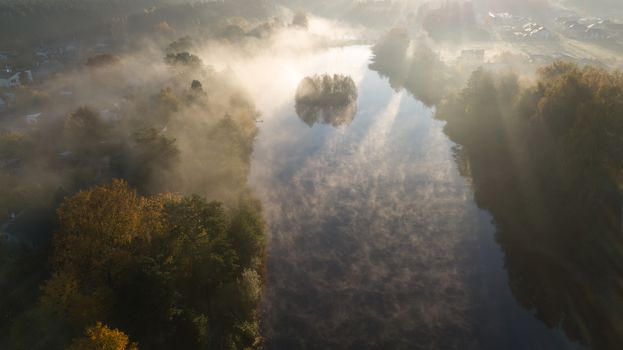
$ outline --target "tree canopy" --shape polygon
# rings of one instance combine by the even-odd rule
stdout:
[[[623,311],[618,280],[622,262],[621,215],[622,199],[621,186],[623,134],[623,74],[590,67],[580,68],[572,63],[557,62],[539,69],[535,83],[521,83],[515,75],[493,73],[480,69],[473,73],[465,88],[440,106],[437,116],[447,122],[445,130],[449,137],[460,145],[458,157],[463,173],[473,181],[477,203],[492,212],[497,228],[497,239],[503,249],[511,287],[516,297],[526,308],[536,309],[537,317],[551,327],[562,327],[571,338],[596,349],[614,348],[623,341],[623,324],[618,317]]]
[[[94,326],[86,329],[84,337],[74,339],[68,350],[138,350],[138,345],[135,343],[130,343],[127,335],[116,329],[111,329],[99,322]]]
[[[140,196],[123,181],[115,179],[112,183],[92,188],[65,199],[58,210],[60,225],[54,240],[54,249],[51,261],[53,274],[42,286],[42,295],[34,314],[21,316],[24,321],[45,318],[62,326],[55,337],[74,338],[70,349],[137,349],[128,339],[135,340],[145,348],[164,349],[173,347],[196,348],[202,347],[236,349],[257,347],[260,343],[257,304],[261,295],[264,242],[262,221],[255,203],[243,201],[228,211],[219,202],[209,202],[197,196],[183,198],[168,193],[146,197]],[[102,323],[124,330],[111,329]],[[77,336],[86,329],[85,337]]]

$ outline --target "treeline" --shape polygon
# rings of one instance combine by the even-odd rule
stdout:
[[[429,2],[422,5],[418,8],[416,17],[418,22],[424,30],[433,40],[441,42],[459,42],[486,40],[489,39],[489,35],[485,30],[481,28],[477,20],[473,2],[469,1],[447,1],[439,5]]]
[[[82,1],[68,0],[30,0],[22,1],[11,0],[0,3],[0,25],[1,39],[5,45],[10,43],[29,44],[40,44],[38,40],[46,41],[58,39],[74,39],[100,32],[108,32],[108,22],[115,16],[124,16],[150,9],[163,1],[141,0],[132,0],[128,1],[116,0],[111,1],[93,0]]]
[[[458,159],[461,170],[473,183],[478,204],[492,213],[497,229],[497,240],[504,251],[510,286],[517,299],[528,309],[536,310],[537,317],[553,328],[561,327],[570,338],[594,349],[613,349],[623,342],[623,302],[620,297],[623,288],[620,282],[623,260],[621,175],[623,166],[623,74],[590,67],[581,68],[571,63],[557,62],[539,69],[537,80],[531,83],[521,83],[516,75],[489,72],[481,69],[474,72],[463,90],[451,96],[438,107],[437,117],[447,121],[445,129],[448,136],[459,145]]]
[[[341,0],[318,0],[314,1],[298,0],[274,0],[275,2],[290,8],[294,9],[307,11],[316,15],[370,28],[386,30],[388,25],[395,23],[397,19],[402,19],[406,15],[408,16],[413,14],[413,5],[408,5],[403,2],[391,1],[363,1]]]
[[[104,56],[93,57],[84,69],[27,90],[39,100],[31,106],[31,98],[16,102],[0,124],[0,285],[3,297],[0,301],[0,347],[14,349],[73,349],[136,348],[160,349],[181,348],[254,348],[260,346],[258,304],[262,285],[264,234],[259,204],[250,195],[246,185],[258,114],[252,102],[229,72],[217,73],[192,54],[180,52],[146,66],[143,58]],[[35,107],[42,113],[23,118],[21,112]]]
[[[294,27],[300,29],[307,29],[308,23],[308,19],[307,14],[301,12],[294,15],[292,22],[288,23],[277,17],[261,21],[249,21],[243,18],[235,17],[224,19],[217,19],[208,25],[202,27],[201,32],[197,34],[181,36],[166,47],[166,51],[172,55],[195,50],[195,49],[208,47],[214,43],[238,45],[239,49],[251,52],[258,48],[252,44],[258,44],[262,45],[276,33],[289,27]]]
[[[184,33],[190,30],[195,30],[202,26],[209,26],[226,18],[237,16],[250,19],[269,18],[274,9],[268,0],[249,1],[237,0],[198,2],[187,0],[115,0],[111,1],[97,0],[84,1],[66,0],[31,0],[27,1],[11,1],[0,3],[0,33],[1,49],[25,49],[34,45],[55,45],[60,42],[64,44],[69,40],[86,40],[120,41],[124,38],[142,36],[148,33],[164,29],[158,26],[163,22],[171,23],[170,29],[177,29]]]

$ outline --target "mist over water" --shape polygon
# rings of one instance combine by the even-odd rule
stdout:
[[[252,0],[5,0],[0,4],[0,212],[0,349],[93,349],[118,341],[117,349],[511,349],[619,349],[623,341],[623,78],[623,2],[619,0]]]
[[[405,92],[396,92],[374,72],[367,69],[370,53],[366,46],[327,50],[283,63],[296,77],[327,72],[352,74],[359,89],[358,113],[348,126],[315,125],[310,127],[297,117],[294,107],[295,78],[284,82],[269,103],[259,103],[261,112],[272,117],[264,119],[254,151],[250,182],[263,204],[269,227],[267,278],[263,307],[263,332],[269,349],[340,348],[568,348],[573,347],[559,331],[546,329],[532,314],[517,305],[507,285],[502,253],[493,238],[494,232],[489,215],[475,205],[469,185],[457,170],[453,154],[454,144],[442,133],[443,123],[432,119],[433,111]],[[246,70],[258,61],[239,65]],[[342,64],[348,71],[338,71]]]

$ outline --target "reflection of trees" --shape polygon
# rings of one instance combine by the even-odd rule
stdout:
[[[388,77],[392,88],[399,89],[403,87],[407,73],[407,51],[409,47],[410,40],[406,29],[400,28],[395,28],[385,35],[372,49],[374,55],[370,69],[379,72],[380,75]]]
[[[358,95],[357,88],[352,78],[342,75],[332,75],[325,74],[305,78],[298,86],[295,98],[296,103],[295,105],[296,111],[299,116],[307,125],[311,126],[316,123],[329,124],[333,126],[337,126],[351,123],[355,116],[357,111],[357,99]]]
[[[429,106],[436,104],[444,95],[451,82],[452,74],[449,67],[444,64],[436,53],[422,43],[415,43],[410,40],[406,29],[398,28],[392,30],[381,39],[372,49],[374,56],[370,69],[376,71],[382,76],[388,78],[391,86],[397,90],[405,88],[420,101]]]
[[[472,179],[478,204],[492,212],[498,230],[497,239],[505,253],[510,286],[515,296],[524,307],[536,310],[537,317],[552,328],[561,327],[570,338],[596,349],[613,349],[623,342],[623,302],[622,296],[623,240],[621,236],[621,198],[619,184],[623,161],[618,150],[622,149],[623,79],[621,75],[590,68],[582,70],[570,64],[556,63],[540,70],[538,85],[521,89],[515,76],[498,76],[479,70],[475,72],[464,90],[439,108],[439,117],[447,120],[446,133],[463,147],[459,153],[464,173]]]

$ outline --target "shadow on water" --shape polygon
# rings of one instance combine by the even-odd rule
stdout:
[[[551,127],[543,127],[535,122],[521,123],[531,119],[547,118],[559,122],[577,110],[577,104],[591,100],[581,96],[560,105],[553,105],[558,91],[572,91],[550,89],[539,103],[538,88],[534,97],[517,100],[523,95],[517,78],[507,74],[491,74],[477,70],[459,95],[452,95],[440,106],[438,116],[449,122],[443,130],[458,145],[455,149],[455,158],[462,175],[471,183],[478,206],[491,212],[496,228],[495,238],[504,255],[504,261],[510,289],[519,304],[528,310],[534,310],[536,318],[552,329],[560,329],[572,340],[595,349],[616,349],[623,341],[623,303],[622,294],[623,240],[621,236],[621,198],[616,180],[612,181],[610,162],[594,160],[608,158],[608,149],[616,149],[616,144],[609,144],[605,151],[596,139],[608,139],[617,126],[609,125],[607,133],[599,130],[599,115],[581,119],[566,137],[558,137]],[[373,48],[374,58],[370,68],[389,80],[389,84],[396,89],[404,88],[417,98],[434,103],[427,91],[428,79],[412,79],[414,65],[451,72],[451,68],[432,64],[414,54],[416,44],[410,41],[406,32],[397,29],[390,32]],[[586,90],[596,95],[607,88],[591,86],[595,76],[605,77],[605,72],[586,70],[578,80]],[[602,80],[601,84],[618,84],[614,75]],[[573,69],[562,64],[551,69],[556,72],[568,69],[575,74]],[[546,80],[538,82],[541,90],[554,85]],[[600,108],[600,115],[606,115],[614,106]],[[555,111],[542,117],[542,111]]]
[[[328,125],[296,123],[295,103],[285,103],[276,116],[265,121],[254,151],[251,182],[263,202],[270,230],[267,277],[262,327],[267,349],[501,349],[565,349],[574,347],[558,329],[551,330],[518,304],[509,289],[501,251],[495,240],[490,216],[476,205],[469,185],[457,170],[452,144],[443,133],[443,123],[432,118],[432,110],[403,92],[395,92],[374,72],[366,69],[367,59],[358,61],[366,73],[357,81],[359,99],[356,116],[345,127],[335,128]],[[370,51],[361,52],[369,57]]]
[[[540,71],[537,82],[541,90],[524,88],[535,94],[514,104],[513,97],[523,94],[518,84],[508,84],[513,79],[478,70],[474,73],[460,98],[453,99],[439,109],[439,115],[448,121],[445,131],[452,140],[462,143],[456,157],[462,173],[472,183],[478,205],[490,211],[496,223],[496,240],[504,253],[510,288],[519,303],[527,309],[534,310],[537,318],[549,327],[562,329],[569,338],[593,349],[618,349],[623,342],[623,238],[621,234],[621,199],[619,180],[611,175],[618,165],[607,161],[613,149],[617,149],[616,142],[602,143],[610,135],[621,134],[616,126],[600,120],[600,115],[608,115],[613,107],[609,105],[602,108],[582,106],[590,101],[604,101],[599,96],[607,87],[596,88],[590,84],[623,84],[623,80],[611,79],[595,80],[595,76],[604,77],[609,73],[592,69],[578,70],[571,64],[557,63]],[[595,97],[575,96],[561,104],[552,102],[571,91],[563,84],[573,84]],[[573,114],[582,113],[575,123],[564,124],[551,122]],[[590,109],[599,110],[596,115],[591,114]],[[468,104],[474,108],[470,110],[463,107]],[[540,93],[549,98],[539,98]]]

